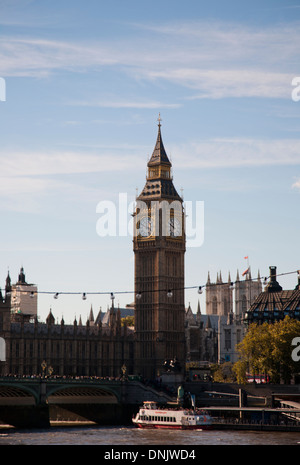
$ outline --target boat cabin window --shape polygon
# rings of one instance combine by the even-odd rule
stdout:
[[[149,415],[151,416],[145,415],[140,415],[139,418],[140,420],[145,421],[163,422],[176,422],[176,418],[174,417],[159,416],[155,416]]]

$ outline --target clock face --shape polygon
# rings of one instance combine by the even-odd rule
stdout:
[[[176,218],[171,218],[170,221],[170,236],[173,237],[178,237],[182,235],[182,229],[180,221]]]
[[[153,223],[151,219],[147,216],[148,217],[143,217],[140,221],[140,225],[139,232],[142,237],[148,237],[152,235],[153,231]]]

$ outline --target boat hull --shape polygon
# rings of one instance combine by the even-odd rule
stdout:
[[[212,429],[212,425],[171,425],[151,424],[146,424],[136,423],[135,426],[141,429],[167,429],[188,430],[210,430]]]
[[[155,423],[150,423],[152,424],[146,423],[135,423],[134,421],[134,425],[138,428],[145,429],[181,429],[188,430],[186,429],[199,430],[209,430],[213,429],[213,425],[212,424],[204,425],[162,425]]]
[[[182,425],[174,426],[176,425],[172,426],[152,425],[137,425],[136,424],[137,428],[146,429],[183,429],[185,430],[189,429],[202,431],[205,430],[211,430],[212,428],[212,426],[203,426],[199,425],[191,426],[180,426]]]

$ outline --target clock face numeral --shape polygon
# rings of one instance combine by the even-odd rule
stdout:
[[[143,217],[140,221],[140,223],[139,232],[142,237],[148,237],[152,235],[153,231],[153,224],[152,220],[148,217]]]
[[[171,218],[169,223],[170,229],[170,236],[173,237],[178,237],[182,235],[182,229],[180,221],[176,218]]]

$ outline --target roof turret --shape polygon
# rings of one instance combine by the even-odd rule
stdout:
[[[157,137],[156,144],[151,157],[147,165],[148,167],[162,164],[167,165],[171,167],[172,166],[166,153],[163,143],[161,133],[161,122],[160,113],[159,115],[158,122],[159,120],[158,129],[158,133]]]

